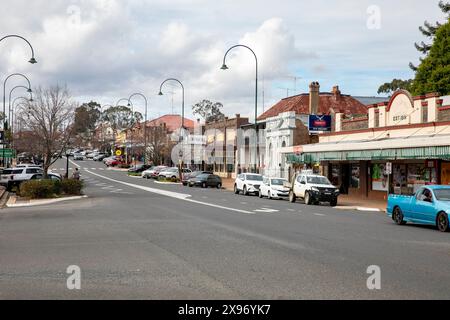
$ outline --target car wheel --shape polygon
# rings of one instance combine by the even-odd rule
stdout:
[[[437,217],[437,226],[439,231],[443,232],[447,232],[449,229],[449,222],[448,215],[444,212],[440,212]]]
[[[336,207],[337,205],[338,200],[337,199],[333,199],[330,203],[331,208],[332,207]]]
[[[289,194],[289,200],[291,203],[295,203],[296,201],[296,197],[293,191],[292,190]]]
[[[305,192],[304,201],[306,205],[311,205],[312,203],[310,194],[307,190],[307,192]]]
[[[248,187],[244,186],[243,191],[244,195],[247,196],[248,196],[248,193],[247,188]]]
[[[217,189],[221,189],[222,187],[221,183],[217,184]]]
[[[238,190],[236,183],[234,186],[234,192],[235,194],[239,194],[239,188]]]
[[[407,223],[404,221],[404,217],[401,209],[399,208],[401,207],[396,207],[394,210],[392,218],[397,225],[404,225]]]

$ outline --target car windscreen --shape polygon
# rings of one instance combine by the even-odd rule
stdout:
[[[287,180],[281,179],[271,179],[271,183],[272,185],[283,186],[286,181],[287,183]]]
[[[247,180],[258,181],[263,181],[263,177],[258,175],[247,175]]]
[[[328,185],[330,185],[331,184],[329,180],[325,177],[321,176],[308,176],[307,178],[307,182],[310,184]]]
[[[446,189],[442,188],[444,189],[435,189],[434,192],[436,199],[440,201],[450,201],[450,189],[444,188]]]
[[[198,179],[208,179],[209,175],[210,174],[199,174],[199,175],[195,177]]]

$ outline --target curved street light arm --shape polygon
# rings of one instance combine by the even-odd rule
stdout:
[[[26,90],[30,93],[30,98],[31,102],[33,98],[32,93],[32,92],[29,91],[29,88],[25,87],[26,86],[18,85],[20,86],[16,86],[10,90],[9,97],[9,101],[8,118],[12,117],[11,116],[11,104],[12,94],[15,89],[22,88]]]
[[[21,39],[25,41],[29,46],[31,50],[32,56],[29,62],[33,64],[37,63],[36,58],[35,60],[34,50],[31,44],[28,40],[21,36],[13,34],[14,35],[9,35],[5,36],[0,39],[0,42],[8,38],[12,38],[12,37]]]
[[[182,91],[182,109],[181,124],[181,128],[184,129],[184,118],[185,100],[185,89],[183,84],[182,83],[182,82],[175,78],[168,78],[162,82],[160,86],[160,90],[159,95],[162,95],[162,88],[165,83],[169,81],[173,81],[177,82],[181,85]]]

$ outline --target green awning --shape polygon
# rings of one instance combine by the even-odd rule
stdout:
[[[395,149],[373,150],[342,151],[330,152],[304,153],[300,155],[290,154],[286,155],[287,163],[314,163],[324,161],[348,161],[393,160],[422,159],[439,159],[450,160],[450,146],[439,146],[437,147],[425,147],[411,148]]]

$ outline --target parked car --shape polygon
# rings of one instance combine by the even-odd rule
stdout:
[[[141,173],[146,170],[150,168],[152,166],[148,165],[140,164],[138,165],[133,166],[127,171],[130,173]]]
[[[89,152],[91,153],[87,153],[86,156],[87,159],[92,159],[99,154],[97,153],[99,152]]]
[[[303,199],[306,205],[317,204],[321,202],[329,202],[332,207],[337,205],[339,193],[339,189],[332,185],[330,181],[324,176],[314,174],[311,172],[307,171],[302,173],[294,175],[294,177],[289,195],[290,202],[295,202],[297,198]]]
[[[74,153],[74,157],[73,155],[74,160],[81,160],[81,161],[85,160],[85,155],[82,154],[84,153]]]
[[[104,160],[102,160],[105,165],[107,162],[107,161],[112,160],[116,158],[116,156],[109,156],[104,158],[102,159]]]
[[[158,177],[163,178],[179,179],[179,168],[177,167],[170,167],[172,168],[165,169],[160,172],[159,173]],[[182,174],[189,174],[192,172],[191,170],[186,168],[182,168]]]
[[[56,180],[61,181],[62,180],[61,176],[53,173],[47,173],[47,179]],[[42,180],[44,179],[44,175],[42,174],[35,174],[31,176],[30,180]]]
[[[121,158],[114,157],[110,159],[105,162],[105,163],[108,167],[112,167],[120,165],[122,163],[120,159]]]
[[[40,165],[29,163],[19,163],[21,164],[17,164],[15,168],[30,168],[28,167],[41,168],[42,170],[42,165]]]
[[[254,194],[258,194],[259,193],[260,185],[262,184],[263,180],[263,176],[259,174],[249,173],[239,174],[235,181],[234,188],[234,193],[238,195],[241,191],[244,195]]]
[[[427,225],[436,225],[439,231],[444,232],[449,231],[449,220],[448,215],[450,212],[450,186],[438,185],[421,187],[413,196],[399,195],[389,195],[387,207],[387,215],[393,219],[398,225],[403,225],[408,222]]]
[[[142,172],[142,177],[148,179],[152,178],[154,179],[158,178],[160,172],[168,167],[166,166],[154,166]]]
[[[201,186],[202,188],[213,187],[220,189],[222,188],[222,181],[221,177],[218,176],[213,174],[200,174],[196,176],[189,179],[188,182],[189,187],[197,186]]]
[[[93,157],[93,160],[96,161],[101,161],[108,156],[106,155],[108,154],[102,153],[98,153],[97,155]]]
[[[205,174],[213,174],[212,172],[206,171],[192,171],[194,172],[184,174],[183,176],[182,183],[185,186],[189,185],[188,184],[189,179],[197,177],[198,175]]]
[[[266,197],[269,199],[273,199],[288,198],[290,189],[287,185],[288,181],[282,178],[269,178],[265,177],[260,187],[259,194],[259,198]]]
[[[0,184],[7,187],[9,189],[14,186],[18,186],[21,182],[26,181],[31,179],[34,174],[43,174],[43,170],[38,167],[21,167],[23,168],[18,168],[4,169],[0,178]]]

